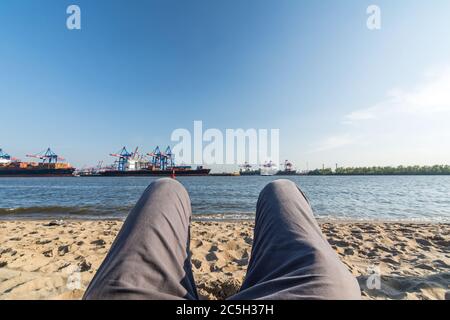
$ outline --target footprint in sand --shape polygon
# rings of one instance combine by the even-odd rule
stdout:
[[[191,261],[193,265],[196,269],[200,269],[202,265],[202,262],[200,260],[196,259],[192,259]]]
[[[58,247],[58,254],[59,256],[63,256],[67,253],[69,252],[69,246],[67,245],[63,245]]]
[[[90,243],[99,247],[105,246],[106,242],[102,239],[98,239],[98,240],[93,241]]]
[[[348,247],[349,245],[349,243],[347,241],[339,240],[330,239],[329,241],[330,245],[334,245],[338,247]]]
[[[347,255],[354,255],[354,250],[350,248],[346,248],[344,251],[344,254]]]
[[[417,238],[415,239],[418,244],[426,247],[431,246],[432,246],[432,243],[429,241],[425,239]]]
[[[447,263],[442,260],[433,260],[432,262],[434,266],[441,268],[448,269],[450,269],[450,267]]]
[[[84,260],[80,263],[78,265],[80,272],[85,272],[90,270],[92,266],[92,264],[83,259]]]
[[[217,261],[218,259],[217,255],[213,252],[209,252],[205,257],[207,261],[211,262],[213,261]]]
[[[209,250],[209,252],[215,252],[219,250],[219,247],[216,245],[212,245]]]
[[[44,245],[49,243],[53,241],[52,240],[44,239],[42,240],[38,240],[37,239],[36,244],[40,245]]]
[[[198,248],[202,246],[203,244],[204,243],[200,240],[196,239],[194,240],[192,240],[190,245],[192,246],[190,247],[197,248]]]
[[[46,257],[51,258],[49,257],[53,257],[53,251],[51,248],[50,250],[44,251],[42,254]]]
[[[382,258],[379,260],[387,264],[397,265],[401,265],[399,264],[401,263],[389,257],[384,257],[386,258]]]
[[[436,269],[433,266],[422,263],[417,265],[416,264],[415,268],[418,268],[431,271],[433,271]]]
[[[249,261],[249,259],[247,258],[244,258],[235,260],[234,261],[237,265],[242,267],[243,266],[247,266]]]

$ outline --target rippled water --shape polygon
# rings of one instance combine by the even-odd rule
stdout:
[[[312,203],[315,214],[320,218],[362,220],[395,220],[441,222],[450,222],[450,176],[390,176],[360,177],[325,177],[297,176],[289,178],[299,185]],[[141,177],[76,177],[72,178],[0,178],[0,219],[39,218],[124,218],[146,187],[155,178]],[[253,219],[258,194],[265,185],[276,178],[272,177],[248,176],[250,177],[179,177],[178,179],[187,189],[190,195],[194,214],[203,219]]]

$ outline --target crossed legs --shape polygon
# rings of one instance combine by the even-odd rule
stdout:
[[[238,300],[263,299],[360,299],[360,291],[357,281],[349,272],[325,239],[313,215],[311,207],[302,193],[293,182],[286,180],[278,180],[267,185],[260,194],[257,205],[253,247],[246,278],[239,293],[230,298]],[[126,220],[111,249],[85,293],[84,299],[198,299],[189,256],[189,227],[191,216],[191,208],[188,194],[180,183],[172,179],[163,179],[152,182]]]

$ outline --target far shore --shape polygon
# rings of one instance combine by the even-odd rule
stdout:
[[[441,299],[450,298],[449,288],[450,278],[450,223],[375,222],[361,221],[331,221],[320,219],[319,223],[326,237],[343,262],[359,281],[364,299]],[[80,299],[84,291],[104,258],[123,223],[120,219],[110,220],[0,220],[0,299]],[[250,256],[254,222],[249,221],[193,221],[191,239],[192,265],[200,296],[204,299],[223,299],[235,293],[242,283]],[[368,288],[368,277],[380,274],[380,288]]]
[[[432,174],[428,173],[424,174],[417,173],[405,174],[358,174],[320,173],[303,173],[301,172],[293,174],[278,174],[266,176],[256,175],[243,175],[227,172],[218,172],[205,175],[196,175],[176,176],[176,178],[209,177],[219,178],[224,177],[266,177],[284,178],[295,177],[367,177],[445,177],[450,176],[450,173],[446,173]],[[77,175],[6,175],[0,175],[0,179],[15,178],[26,179],[49,178],[90,178],[88,179],[97,178],[112,178],[116,179],[127,178],[159,178],[170,177],[170,175],[165,176],[159,175],[129,175],[119,176],[85,175],[81,176]]]

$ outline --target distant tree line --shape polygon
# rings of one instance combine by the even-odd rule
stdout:
[[[306,174],[311,175],[379,175],[450,175],[450,165],[436,165],[432,166],[403,166],[393,167],[389,166],[385,167],[356,167],[338,168],[334,171],[330,168],[318,169],[310,171]]]

